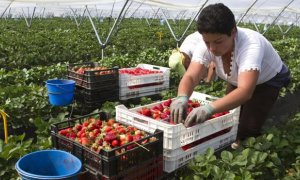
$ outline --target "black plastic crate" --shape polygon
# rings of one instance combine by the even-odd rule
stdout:
[[[115,83],[114,82],[118,84],[119,76],[119,67],[108,68],[104,70],[89,70],[84,72],[84,74],[77,73],[76,70],[80,68],[81,67],[88,67],[90,68],[101,67],[101,64],[96,62],[88,62],[84,63],[80,63],[70,64],[68,66],[68,78],[73,80],[76,81],[76,84],[88,88],[93,88],[91,87],[96,85],[91,83],[99,82],[97,83],[103,82],[103,84],[105,84],[110,81],[111,83]]]
[[[118,81],[119,80],[114,77],[109,78],[111,79],[103,79],[96,82],[87,82],[79,78],[74,77],[70,76],[67,77],[67,78],[75,81],[77,87],[78,86],[86,89],[93,90],[106,90],[112,88],[118,88],[119,86]]]
[[[159,130],[156,131],[152,134],[147,134],[149,135],[135,142],[140,144],[147,139],[150,139],[151,137],[155,137],[156,141],[146,143],[141,146],[138,146],[133,142],[121,146],[108,151],[102,149],[99,154],[80,144],[72,140],[58,134],[59,131],[66,128],[73,127],[77,123],[82,124],[85,119],[91,117],[99,116],[101,120],[105,119],[106,114],[102,113],[94,113],[96,114],[91,114],[72,119],[57,123],[51,125],[51,134],[53,146],[57,149],[64,150],[71,153],[77,157],[82,161],[84,167],[89,170],[98,173],[102,176],[109,178],[118,175],[127,170],[133,167],[141,165],[145,162],[149,160],[163,155],[163,131]],[[127,149],[127,147],[135,144],[135,148],[128,150],[121,154],[117,155],[115,153],[119,151],[123,148]]]
[[[122,172],[115,176],[109,177],[103,176],[96,172],[94,172],[90,170],[86,170],[79,178],[79,180],[87,180],[85,179],[92,180],[140,180],[138,179],[145,180],[155,180],[160,179],[162,178],[164,173],[163,170],[163,155],[156,157],[149,160],[139,165],[137,165],[127,170]]]
[[[77,87],[75,89],[75,100],[77,100],[81,102],[84,102],[88,104],[95,103],[99,103],[107,101],[115,101],[119,100],[119,88],[117,87],[112,86],[106,90],[93,90]]]

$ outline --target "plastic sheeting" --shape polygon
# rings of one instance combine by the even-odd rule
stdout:
[[[110,16],[117,17],[127,0],[0,0],[0,13],[1,17],[22,17],[25,13],[29,18],[34,11],[36,16],[67,16],[72,14],[72,10],[78,12],[78,13],[83,12],[86,7],[90,10],[92,16]],[[232,9],[236,16],[237,20],[241,19],[245,22],[250,22],[272,24],[270,23],[289,25],[299,25],[300,7],[300,0],[240,0],[236,1],[228,0],[209,0],[206,5],[214,3],[223,3]],[[125,17],[146,18],[163,18],[163,13],[164,11],[169,19],[191,19],[200,9],[207,0],[130,0],[125,16]]]

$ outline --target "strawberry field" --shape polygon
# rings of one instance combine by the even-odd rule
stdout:
[[[109,93],[105,95],[106,100],[96,104],[97,108],[87,108],[79,101],[74,101],[72,105],[59,107],[50,105],[45,81],[52,79],[81,78],[85,71],[98,73],[96,75],[114,75],[114,68],[124,68],[120,73],[124,79],[132,75],[136,76],[135,82],[142,75],[155,76],[159,73],[164,73],[164,70],[143,71],[136,66],[140,64],[150,64],[159,67],[168,67],[168,59],[172,50],[176,47],[176,43],[166,26],[160,25],[159,20],[153,20],[151,27],[143,19],[124,19],[115,31],[109,44],[102,50],[88,21],[84,19],[78,28],[72,19],[50,18],[48,19],[34,19],[31,28],[27,27],[24,19],[0,19],[0,112],[4,111],[0,117],[0,179],[17,179],[18,175],[15,169],[15,164],[19,158],[31,152],[44,149],[50,149],[62,144],[54,144],[51,135],[51,126],[56,125],[56,132],[62,136],[64,141],[76,140],[86,152],[97,158],[101,150],[114,150],[114,155],[134,154],[138,151],[150,159],[154,158],[160,166],[152,165],[153,169],[162,168],[161,161],[162,152],[155,151],[157,146],[162,146],[159,131],[152,135],[130,126],[126,128],[115,121],[116,113],[115,107],[122,104],[129,108],[137,108],[138,115],[164,121],[170,115],[169,107],[172,100],[176,95],[178,84],[180,80],[179,75],[171,70],[169,76],[162,76],[170,78],[169,89],[165,89],[158,95],[151,95],[138,98],[116,100],[113,94],[113,88],[109,88]],[[287,180],[300,179],[300,115],[299,110],[300,68],[300,52],[299,27],[293,27],[283,40],[278,29],[274,26],[265,36],[269,39],[291,71],[292,75],[292,81],[288,87],[281,90],[279,102],[275,108],[279,110],[283,104],[286,108],[274,117],[270,115],[263,135],[257,138],[250,138],[243,142],[242,148],[235,150],[228,148],[223,149],[217,152],[209,148],[201,155],[196,156],[189,164],[171,173],[163,173],[165,179],[283,179]],[[211,83],[197,86],[196,91],[212,96],[219,97],[225,94],[224,81],[218,80]],[[89,101],[96,100],[89,89],[93,84],[87,80],[82,86],[84,94],[88,94]],[[107,36],[109,27],[113,24],[108,20],[97,27],[102,36]],[[98,116],[85,118],[79,118],[91,112],[95,113],[104,112],[108,118],[102,119]],[[87,62],[97,63],[97,67],[69,66],[77,63],[81,64]],[[146,82],[143,87],[158,85],[165,87],[162,81]],[[5,143],[4,119],[7,119],[9,140]],[[111,132],[104,142],[99,142],[96,137],[103,136],[102,132]],[[138,163],[138,159],[128,160],[129,155],[117,160],[128,163],[134,162]],[[136,88],[140,87],[133,82],[125,92],[131,92]],[[119,169],[108,170],[110,176],[126,167],[118,166]],[[188,148],[196,146],[204,140],[200,139],[196,142],[183,147]],[[221,114],[215,114],[212,118],[230,115],[229,111]],[[190,101],[190,109],[199,106],[198,102]],[[66,123],[66,119],[76,119],[73,124]],[[107,83],[99,89],[104,90],[106,85],[116,86]],[[158,104],[151,107],[143,107],[152,103]],[[187,33],[193,33],[193,25]],[[174,123],[166,121],[166,127]],[[179,26],[175,31],[181,31]],[[153,149],[153,153],[146,151]],[[294,104],[288,104],[293,100]],[[133,167],[137,164],[129,164]],[[135,148],[139,150],[132,151]]]

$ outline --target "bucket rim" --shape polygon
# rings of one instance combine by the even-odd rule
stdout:
[[[17,162],[15,166],[16,169],[19,175],[24,176],[31,178],[41,179],[45,179],[45,180],[50,178],[53,179],[57,179],[68,178],[73,176],[77,174],[81,171],[82,167],[82,163],[77,157],[70,153],[65,151],[53,149],[54,150],[41,150],[32,152],[25,155],[20,158]],[[76,161],[80,164],[79,165],[78,169],[72,173],[67,174],[58,176],[54,176],[38,175],[32,174],[27,172],[23,170],[19,167],[19,164],[23,159],[24,158],[33,154],[41,153],[43,152],[58,152],[70,155],[70,156],[74,157],[75,161]]]
[[[45,82],[47,85],[58,85],[57,83],[53,83],[53,81],[63,81],[67,83],[62,84],[58,84],[61,85],[69,85],[74,84],[74,86],[76,82],[74,80],[68,79],[50,79]]]

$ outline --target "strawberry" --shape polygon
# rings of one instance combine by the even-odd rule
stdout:
[[[95,133],[91,131],[90,133],[89,131],[89,136],[90,140],[94,140],[96,138]]]
[[[89,142],[88,138],[84,137],[82,138],[81,139],[82,145],[86,146],[89,145],[90,142]]]
[[[110,119],[107,121],[107,125],[112,126],[115,122],[115,120],[114,119]]]
[[[82,132],[80,135],[81,138],[86,137],[87,137],[85,132]]]
[[[162,105],[165,107],[170,107],[171,103],[172,103],[172,99],[168,99],[168,100],[163,102]]]
[[[97,126],[97,128],[100,128],[102,125],[102,121],[98,119],[99,120],[95,120],[97,121],[95,122]]]
[[[83,126],[86,127],[88,127],[89,123],[90,122],[86,121],[84,123],[83,121]]]
[[[66,136],[68,132],[68,129],[63,129],[59,131],[59,134],[63,136]]]
[[[142,131],[140,130],[136,130],[134,134],[137,135],[141,135],[139,136],[143,135]]]
[[[99,136],[97,135],[101,132],[100,131],[99,129],[94,129],[93,132],[95,136]]]
[[[151,112],[149,108],[144,107],[144,109],[143,107],[140,111],[140,114],[143,114],[145,116],[151,117]]]
[[[152,118],[156,120],[160,120],[161,119],[160,114],[161,113],[153,113],[152,116]]]
[[[127,141],[129,142],[133,141],[133,136],[129,134],[127,134],[126,137]]]
[[[118,127],[117,130],[118,133],[121,134],[125,134],[126,133],[126,129],[123,127]]]
[[[194,109],[195,108],[200,106],[200,103],[196,101],[195,101],[191,103],[191,105]]]
[[[169,116],[165,113],[161,113],[160,115],[161,119],[167,119]]]
[[[107,133],[104,138],[104,140],[110,142],[116,139],[118,137],[113,133]]]
[[[116,139],[112,141],[111,145],[114,147],[120,146],[119,145],[119,141]]]
[[[110,131],[113,129],[111,126],[106,126],[108,125],[105,126],[102,128],[104,132],[108,133]]]
[[[157,107],[160,112],[164,111],[163,110],[163,105],[162,104],[158,104]]]

